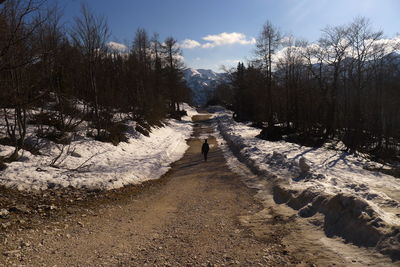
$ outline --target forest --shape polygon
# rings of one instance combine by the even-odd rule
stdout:
[[[125,120],[137,121],[137,130],[146,133],[151,125],[160,124],[166,117],[179,118],[183,113],[178,103],[189,100],[190,92],[183,79],[183,65],[181,51],[176,40],[171,36],[160,42],[158,34],[149,35],[145,29],[132,29],[133,40],[127,51],[122,51],[109,42],[111,34],[105,17],[93,13],[88,6],[82,4],[80,15],[75,17],[72,23],[64,24],[62,18],[62,9],[55,4],[41,0],[9,0],[0,2],[0,118],[2,122],[0,132],[0,144],[15,146],[15,152],[3,161],[9,162],[17,159],[20,148],[38,153],[37,144],[27,139],[27,125],[34,125],[37,136],[62,144],[71,142],[75,131],[86,131],[86,135],[101,141],[111,142],[117,144],[124,140]]]
[[[329,26],[324,28],[318,41],[313,43],[282,35],[277,27],[270,22],[264,24],[257,40],[254,56],[247,64],[239,63],[236,69],[230,70],[230,82],[220,85],[216,91],[211,102],[222,104],[234,110],[236,121],[252,121],[253,125],[262,128],[261,138],[269,140],[284,140],[317,148],[328,141],[341,141],[349,152],[366,153],[380,159],[397,159],[400,149],[400,68],[399,39],[385,39],[383,31],[375,31],[369,19],[357,16],[351,23],[340,26]]]

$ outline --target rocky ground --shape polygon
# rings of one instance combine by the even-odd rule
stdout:
[[[343,244],[340,240],[325,238],[317,219],[312,222],[300,218],[288,208],[274,203],[271,198],[257,194],[259,186],[269,186],[265,183],[250,181],[229,169],[222,151],[213,137],[208,138],[212,146],[208,162],[203,162],[200,154],[201,138],[213,132],[207,121],[208,116],[196,116],[195,135],[187,142],[190,146],[184,157],[173,165],[171,170],[161,179],[138,186],[129,186],[120,190],[105,192],[91,192],[68,189],[60,191],[46,191],[34,195],[0,188],[0,265],[5,266],[231,266],[301,266],[396,265],[388,259],[370,251]]]

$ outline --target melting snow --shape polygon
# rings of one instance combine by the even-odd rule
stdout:
[[[78,188],[99,189],[115,189],[130,184],[138,184],[144,181],[158,178],[169,170],[171,163],[180,159],[188,147],[185,140],[192,135],[192,125],[190,116],[197,114],[196,110],[184,103],[183,108],[189,113],[182,121],[168,120],[164,127],[153,128],[149,138],[134,131],[130,132],[128,143],[121,143],[117,146],[87,138],[82,136],[81,140],[72,142],[69,150],[74,152],[67,156],[58,168],[49,167],[50,163],[61,150],[54,143],[50,143],[43,155],[35,156],[26,151],[22,151],[23,155],[19,161],[8,164],[8,168],[0,173],[0,184],[5,186],[22,190],[43,190],[49,188],[66,187],[70,186]],[[13,151],[12,147],[0,145],[0,155],[6,155]]]
[[[380,216],[383,220],[392,225],[400,225],[400,179],[377,172],[365,170],[363,166],[372,163],[360,157],[356,157],[345,152],[331,149],[326,146],[319,148],[312,148],[282,141],[278,142],[272,142],[256,138],[260,131],[259,129],[234,121],[231,112],[221,108],[214,108],[215,114],[221,134],[233,144],[239,150],[239,154],[259,170],[271,174],[271,177],[285,178],[293,189],[305,190],[309,188],[318,191],[334,195],[341,193],[346,193],[366,200]],[[300,173],[299,160],[304,157],[306,164],[310,166],[310,174],[303,178]]]

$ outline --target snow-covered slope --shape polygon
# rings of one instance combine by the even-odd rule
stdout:
[[[232,117],[232,112],[219,107],[213,107],[208,110],[214,113],[214,117],[217,123],[217,127],[221,135],[237,157],[257,173],[271,182],[275,201],[280,204],[285,203],[289,206],[299,211],[299,215],[303,217],[312,217],[319,212],[325,216],[324,229],[328,236],[340,236],[353,243],[369,247],[375,247],[384,254],[390,255],[394,259],[400,260],[400,180],[388,175],[364,169],[363,167],[375,164],[362,158],[353,156],[343,151],[333,150],[326,146],[319,148],[310,148],[282,141],[278,142],[270,142],[255,137],[260,133],[260,129],[254,128],[246,124],[235,122]],[[224,141],[219,139],[219,143]]]
[[[190,137],[192,132],[191,116],[197,114],[196,110],[185,103],[181,105],[188,114],[179,121],[173,119],[167,120],[164,127],[153,127],[149,137],[142,135],[134,129],[136,124],[133,120],[128,123],[129,129],[127,136],[130,140],[126,143],[122,142],[115,146],[113,144],[100,142],[88,137],[83,133],[66,148],[50,142],[41,151],[42,155],[33,155],[27,151],[19,151],[22,155],[18,161],[10,163],[4,171],[0,171],[0,185],[24,191],[41,190],[53,188],[69,187],[106,190],[119,188],[129,184],[139,184],[145,181],[158,178],[169,170],[171,163],[180,159],[188,147],[186,139]],[[10,155],[14,148],[9,146],[0,145],[0,157]],[[61,162],[57,168],[51,166],[50,162],[61,153]],[[35,134],[33,127],[29,127],[29,136]]]
[[[201,69],[195,69],[189,68],[184,70],[184,76],[188,86],[192,89],[193,95],[193,103],[197,105],[202,105],[206,104],[209,96],[212,92],[217,86],[220,82],[226,80],[226,73],[217,73],[211,70]]]

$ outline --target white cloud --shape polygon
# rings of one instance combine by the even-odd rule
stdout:
[[[194,40],[187,39],[183,41],[180,45],[181,48],[184,49],[192,49],[198,47],[202,46],[201,45],[200,43]]]
[[[224,32],[219,34],[213,35],[208,35],[202,38],[204,40],[208,42],[202,44],[196,40],[186,39],[181,42],[180,48],[184,49],[203,48],[211,48],[219,46],[229,45],[236,44],[246,45],[255,44],[256,40],[255,38],[247,39],[246,35],[242,33],[233,32],[229,33]]]
[[[120,52],[125,52],[129,49],[128,48],[126,45],[112,41],[107,44],[110,49]]]
[[[212,48],[214,47],[227,45],[238,44],[247,45],[256,43],[256,39],[254,38],[247,40],[246,35],[242,33],[232,32],[234,33],[228,33],[224,32],[216,35],[209,35],[205,37],[201,38],[204,40],[209,42],[202,45],[203,48]]]

